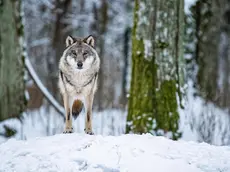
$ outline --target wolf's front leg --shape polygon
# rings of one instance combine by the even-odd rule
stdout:
[[[73,132],[72,123],[72,107],[71,109],[69,105],[70,105],[69,97],[66,93],[63,97],[65,110],[66,118],[65,125],[65,129],[63,133],[71,133]]]
[[[85,128],[84,130],[86,134],[94,135],[92,134],[94,134],[92,130],[92,111],[93,99],[93,95],[89,95],[86,99],[86,115],[85,124]]]

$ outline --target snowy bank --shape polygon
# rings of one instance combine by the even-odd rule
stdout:
[[[5,142],[0,145],[0,172],[41,172],[39,171],[46,172],[50,171],[61,172],[81,171],[94,172],[100,171],[113,172],[170,172],[230,172],[230,147],[222,147],[212,146],[205,143],[200,143],[180,141],[174,141],[161,137],[155,137],[148,134],[144,135],[105,136],[97,135],[91,136],[83,134],[60,134],[54,136],[37,138],[26,141],[19,141],[15,139],[11,139]]]
[[[57,134],[62,133],[64,129],[64,122],[62,117],[51,107],[47,112],[47,108],[43,107],[38,110],[32,111],[28,111],[23,114],[21,121],[15,118],[13,118],[0,122],[0,134],[4,131],[4,125],[16,130],[18,132],[12,137],[21,140],[25,140],[37,137],[49,136]],[[117,109],[109,109],[99,112],[93,111],[93,130],[95,134],[106,135],[112,135],[117,136],[125,133],[126,120],[126,116],[127,112]],[[74,132],[79,133],[84,133],[85,121],[85,114],[84,110],[79,116],[77,120],[73,120],[73,126]],[[9,139],[0,135],[0,140],[0,144],[8,140]]]

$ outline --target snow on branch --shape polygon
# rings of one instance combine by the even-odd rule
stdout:
[[[65,118],[64,113],[64,109],[55,99],[50,93],[47,89],[43,84],[36,73],[28,57],[29,56],[25,56],[25,64],[26,68],[28,71],[31,77],[35,83],[41,91],[45,97],[49,102],[57,111],[63,118]]]

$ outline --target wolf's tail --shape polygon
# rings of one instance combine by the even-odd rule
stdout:
[[[76,119],[79,115],[83,108],[83,103],[79,100],[75,100],[72,107],[72,114],[74,119]]]

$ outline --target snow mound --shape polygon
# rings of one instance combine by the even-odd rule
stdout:
[[[97,135],[91,136],[83,134],[78,134],[61,134],[53,136],[31,139],[27,141],[19,141],[15,139],[11,139],[4,143],[0,144],[0,171],[3,172],[49,172],[75,172],[79,171],[84,172],[141,172],[211,172],[230,172],[230,147],[220,147],[214,146],[204,143],[200,143],[180,141],[174,141],[161,137],[155,137],[148,134],[140,135],[105,136]]]

